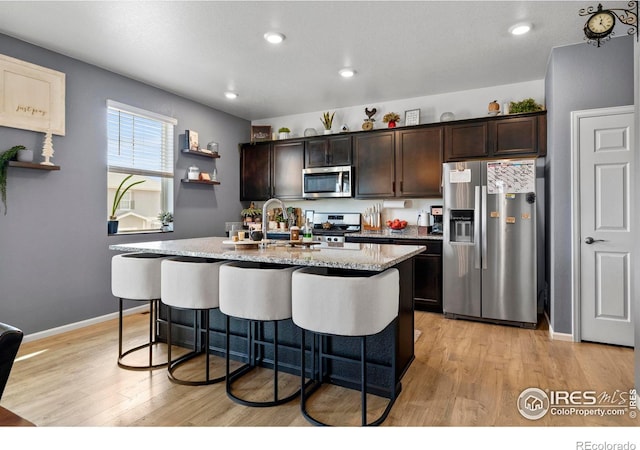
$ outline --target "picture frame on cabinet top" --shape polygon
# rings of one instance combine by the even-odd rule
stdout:
[[[251,142],[267,141],[271,139],[271,125],[256,125],[251,127]]]
[[[405,125],[408,126],[419,125],[419,121],[420,111],[419,109],[415,109],[413,110],[409,110],[405,111]]]

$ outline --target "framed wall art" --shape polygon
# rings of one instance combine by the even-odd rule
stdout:
[[[198,151],[200,147],[199,144],[199,137],[197,132],[193,130],[185,130],[185,134],[186,148],[189,150]]]
[[[65,136],[65,74],[60,72],[13,58],[0,54],[0,126],[16,128],[40,132],[50,131],[52,134]]]

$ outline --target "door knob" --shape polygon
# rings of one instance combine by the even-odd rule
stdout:
[[[587,237],[584,242],[587,244],[592,244],[596,242],[605,242],[605,240],[599,239],[594,239],[591,237]]]

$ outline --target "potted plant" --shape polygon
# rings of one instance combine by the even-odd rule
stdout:
[[[400,121],[400,117],[397,113],[393,112],[392,112],[385,114],[383,117],[383,121],[384,123],[388,123],[388,127],[391,128],[395,128],[398,121],[399,122]]]
[[[277,209],[275,215],[274,220],[278,225],[279,229],[284,230],[287,228],[282,209]]]
[[[20,150],[24,150],[26,148],[21,145],[17,145],[6,151],[0,154],[0,194],[5,210],[4,214],[6,215],[7,211],[6,196],[7,170],[10,161],[16,158],[16,156]]]
[[[241,212],[241,216],[243,217],[245,224],[249,222],[254,222],[254,221],[258,222],[262,214],[262,212],[260,209],[256,208],[254,202],[251,202],[249,208],[243,209]]]
[[[279,135],[279,139],[288,139],[289,137],[290,129],[286,127],[280,127],[278,131]]]
[[[117,233],[118,229],[118,222],[116,214],[118,208],[124,194],[130,189],[134,186],[142,183],[147,180],[140,180],[132,183],[123,188],[124,184],[134,175],[131,174],[124,178],[116,190],[113,202],[111,213],[109,217],[108,224],[108,233],[113,234]]]
[[[510,102],[509,107],[509,114],[519,113],[523,113],[541,111],[543,110],[543,105],[537,104],[533,98],[528,98],[518,102]]]
[[[173,216],[171,212],[167,211],[161,211],[157,217],[161,222],[162,224],[162,230],[165,231],[169,231],[170,225],[173,221]]]
[[[334,112],[330,114],[329,112],[324,112],[321,121],[325,129],[324,133],[327,134],[331,134],[332,123],[334,118],[335,112]]]

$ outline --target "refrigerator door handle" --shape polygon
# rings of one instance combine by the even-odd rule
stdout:
[[[482,252],[481,256],[482,260],[482,269],[488,269],[487,262],[487,215],[486,211],[487,205],[487,187],[483,185],[482,188],[482,243]]]
[[[479,219],[480,209],[480,186],[475,186],[475,194],[474,217],[474,249],[475,269],[480,269],[481,259],[480,229],[479,225],[480,221]]]

